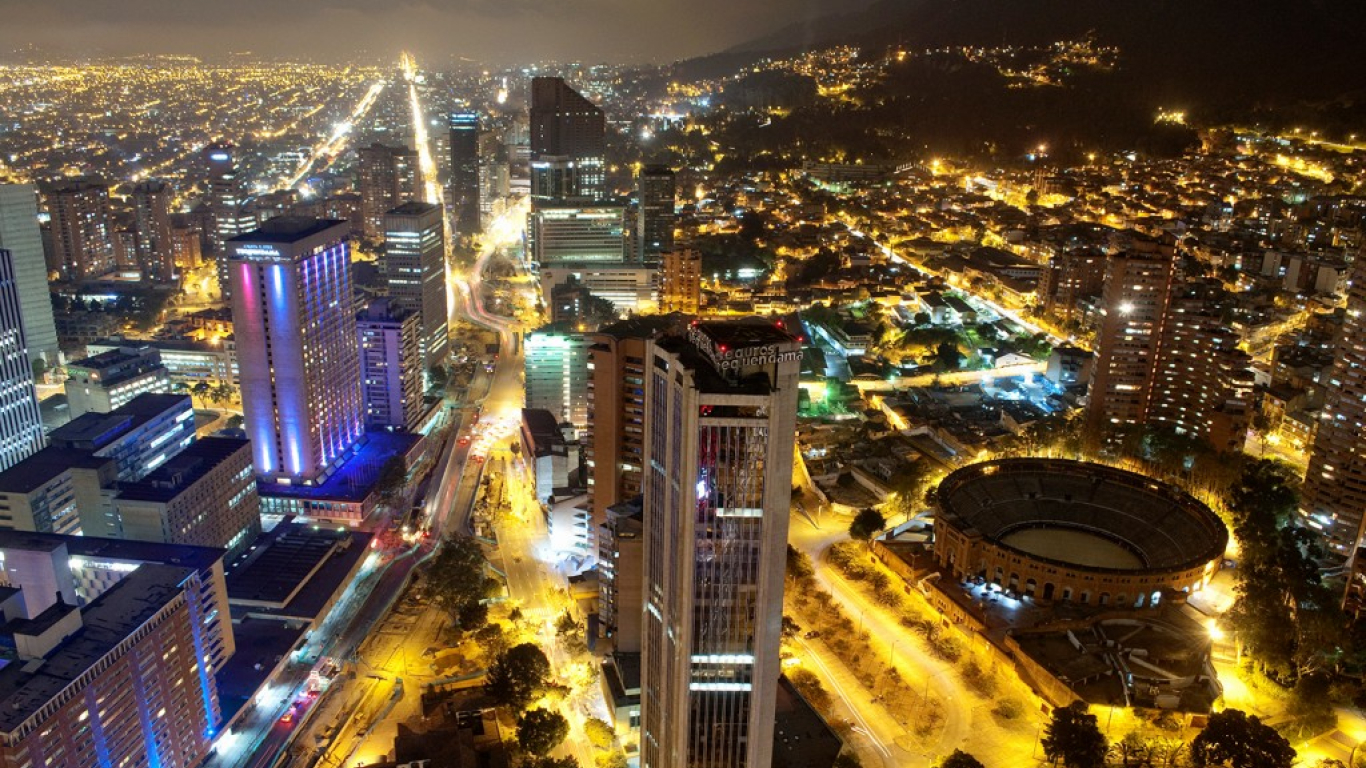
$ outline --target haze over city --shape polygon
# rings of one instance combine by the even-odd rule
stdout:
[[[1188,768],[1366,768],[1366,67],[1366,4],[1341,0],[900,0],[323,2],[0,2],[0,768]]]

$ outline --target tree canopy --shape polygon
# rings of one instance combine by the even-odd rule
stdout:
[[[1249,716],[1240,710],[1230,709],[1211,715],[1205,728],[1191,743],[1191,756],[1193,764],[1199,768],[1207,766],[1222,766],[1228,768],[1290,768],[1297,754],[1288,741],[1272,728],[1264,724],[1255,716]]]
[[[849,534],[851,538],[863,541],[869,541],[873,536],[884,528],[886,524],[886,518],[878,511],[870,507],[859,512],[849,526]]]
[[[983,764],[972,755],[961,750],[956,749],[939,764],[939,768],[985,768]]]
[[[1090,713],[1083,702],[1077,701],[1066,707],[1059,707],[1053,711],[1051,720],[1046,724],[1041,742],[1047,758],[1055,764],[1060,761],[1069,768],[1095,768],[1102,764],[1107,750],[1107,742],[1098,727],[1096,716]]]
[[[519,745],[526,751],[536,756],[544,756],[564,741],[568,734],[569,724],[565,717],[559,713],[551,710],[537,708],[526,711],[517,719],[517,737]]]
[[[474,630],[486,623],[488,611],[480,603],[497,587],[497,582],[485,576],[486,559],[479,543],[474,537],[456,534],[447,539],[427,569],[427,577],[435,604],[448,614],[459,629]]]
[[[541,649],[533,643],[523,643],[509,649],[497,657],[488,670],[485,687],[490,696],[499,704],[515,710],[523,710],[544,687],[550,676],[551,670],[549,660]]]

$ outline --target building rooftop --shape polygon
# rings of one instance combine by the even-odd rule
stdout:
[[[239,561],[227,575],[227,588],[235,619],[243,612],[263,618],[282,619],[316,620],[334,597],[349,581],[348,576],[368,552],[373,534],[344,528],[301,524],[288,519],[259,540],[253,550]]]
[[[279,216],[266,221],[253,231],[231,238],[228,243],[267,243],[290,244],[324,232],[335,227],[344,226],[349,228],[349,224],[345,220],[321,219],[304,216]]]
[[[380,470],[386,460],[393,456],[406,455],[423,436],[404,432],[371,431],[366,433],[363,444],[320,485],[307,486],[257,482],[260,495],[281,498],[297,498],[307,500],[357,502],[365,500],[378,480]]]
[[[777,768],[830,768],[844,745],[838,736],[785,677],[780,677],[777,687],[772,767]]]
[[[415,200],[406,202],[386,212],[385,215],[414,216],[421,215],[440,208],[435,204]]]
[[[64,641],[43,660],[28,663],[12,662],[0,670],[0,732],[12,733],[63,690],[112,651],[130,635],[181,594],[185,580],[194,573],[193,569],[169,565],[143,564],[82,610],[82,628]]]
[[[648,339],[656,337],[671,330],[684,328],[692,320],[692,316],[679,313],[671,313],[666,315],[649,315],[635,316],[600,328],[596,333],[620,339]]]
[[[136,501],[167,502],[201,479],[221,464],[244,450],[248,450],[249,440],[223,437],[205,437],[195,442],[138,482],[120,484],[119,499]]]
[[[97,469],[115,461],[111,458],[98,457],[85,450],[68,448],[49,447],[43,449],[0,474],[0,493],[31,493],[70,469]]]
[[[192,410],[190,395],[143,393],[124,405],[108,413],[89,412],[50,432],[50,439],[53,444],[62,447],[98,450],[154,418],[177,408]]]
[[[79,368],[95,370],[104,370],[137,361],[143,360],[153,355],[155,351],[143,346],[124,346],[114,349],[69,363],[68,368]]]
[[[699,322],[692,326],[697,331],[711,339],[724,351],[776,344],[798,344],[797,339],[785,329],[761,318],[747,318],[722,322]]]
[[[0,530],[0,549],[13,550],[52,551],[65,543],[69,556],[118,561],[168,564],[192,568],[201,572],[209,569],[223,556],[224,551],[216,548],[140,541],[5,530]]]

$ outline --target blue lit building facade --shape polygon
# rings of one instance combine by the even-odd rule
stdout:
[[[315,485],[325,480],[363,435],[363,406],[360,361],[349,264],[348,221],[278,216],[255,231],[233,238],[227,245],[245,430],[252,443],[257,476],[271,482],[289,485]]]

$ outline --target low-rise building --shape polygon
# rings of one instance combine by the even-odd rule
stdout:
[[[126,482],[138,480],[193,443],[195,438],[194,415],[190,397],[186,395],[149,393],[141,395],[108,413],[87,413],[52,431],[48,441],[52,447],[89,451],[96,457],[113,459],[116,463],[118,480]]]
[[[127,403],[140,394],[151,392],[170,392],[171,388],[168,371],[161,362],[160,353],[151,347],[121,347],[68,364],[66,390],[72,418],[91,411],[107,413]]]

